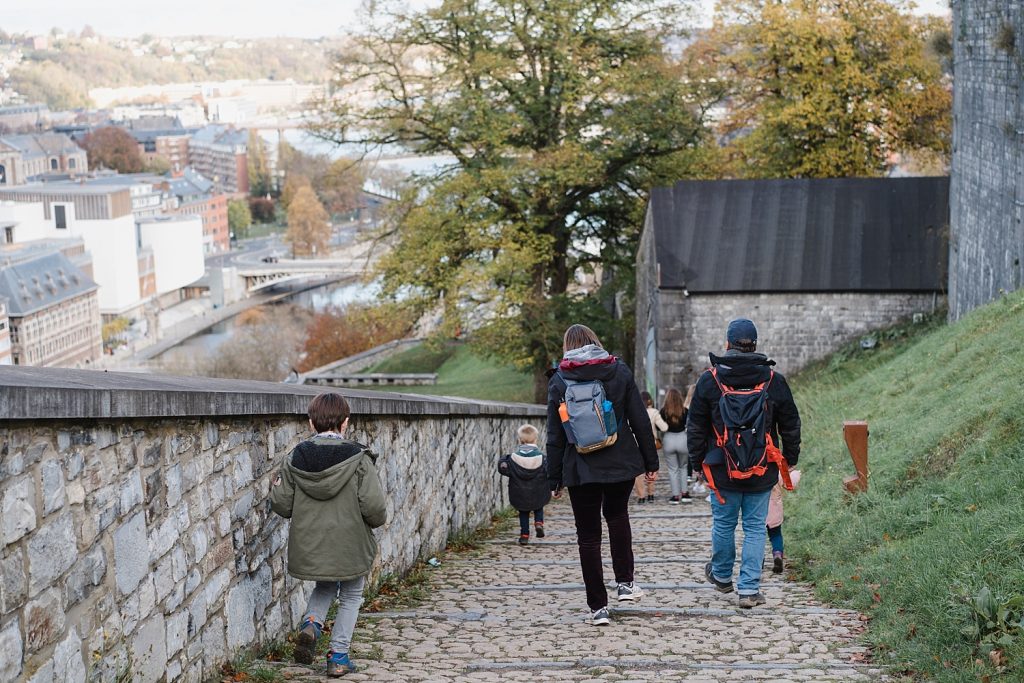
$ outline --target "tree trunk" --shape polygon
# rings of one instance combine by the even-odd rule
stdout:
[[[546,404],[549,379],[546,374],[546,368],[539,368],[535,367],[533,371],[534,387],[534,402],[540,404]]]

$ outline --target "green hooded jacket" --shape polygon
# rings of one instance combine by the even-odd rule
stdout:
[[[312,581],[346,581],[365,575],[370,571],[377,552],[377,544],[371,530],[386,522],[386,501],[374,464],[375,456],[365,446],[349,440],[317,436],[299,444],[284,461],[270,489],[271,509],[282,517],[291,519],[288,546],[288,572],[295,578]]]

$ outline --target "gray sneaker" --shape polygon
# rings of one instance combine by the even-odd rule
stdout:
[[[633,582],[627,583],[619,583],[617,587],[617,597],[620,602],[627,601],[634,601],[639,600],[643,593],[641,588]]]
[[[610,621],[610,616],[607,608],[603,607],[593,612],[591,616],[591,623],[596,626],[609,625]]]
[[[745,595],[740,595],[738,601],[738,606],[741,608],[749,609],[757,606],[766,604],[766,599],[759,591],[758,593]]]

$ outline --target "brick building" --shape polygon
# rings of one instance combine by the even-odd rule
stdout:
[[[230,246],[230,233],[228,219],[228,195],[217,192],[212,182],[190,169],[186,169],[182,176],[173,178],[167,184],[169,194],[177,200],[177,207],[173,213],[201,216],[203,226],[203,240],[204,252],[208,254],[228,250]]]
[[[952,3],[954,35],[954,119],[950,201],[951,227],[949,295],[950,317],[954,319],[1006,292],[1018,289],[1024,284],[1024,82],[1024,4],[1018,0],[956,0]]]
[[[188,166],[189,140],[195,129],[188,129],[181,125],[177,117],[169,116],[144,116],[127,122],[128,132],[138,141],[140,153],[149,163],[159,158],[168,162],[171,173],[179,173]]]
[[[189,141],[189,165],[196,171],[212,181],[216,191],[229,194],[248,194],[250,189],[248,174],[248,161],[247,157],[248,131],[221,124],[211,124],[195,132]]]
[[[637,258],[636,373],[638,383],[654,393],[672,386],[684,389],[708,364],[708,351],[722,351],[728,320],[747,316],[757,324],[760,334],[759,349],[777,361],[782,372],[792,372],[870,331],[943,306],[946,280],[948,207],[948,178],[685,181],[652,192]]]
[[[98,360],[101,354],[101,329],[97,285],[57,250],[43,255],[31,253],[23,260],[16,261],[9,258],[0,265],[0,297],[7,299],[7,311],[10,327],[11,361],[16,365],[82,367]]]

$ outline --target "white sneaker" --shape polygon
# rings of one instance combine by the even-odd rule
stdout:
[[[617,597],[620,602],[627,601],[634,601],[639,600],[643,593],[642,589],[633,582],[628,583],[619,583],[617,587]]]
[[[591,618],[591,624],[597,626],[609,625],[610,621],[610,616],[607,607],[601,608],[592,613]]]

